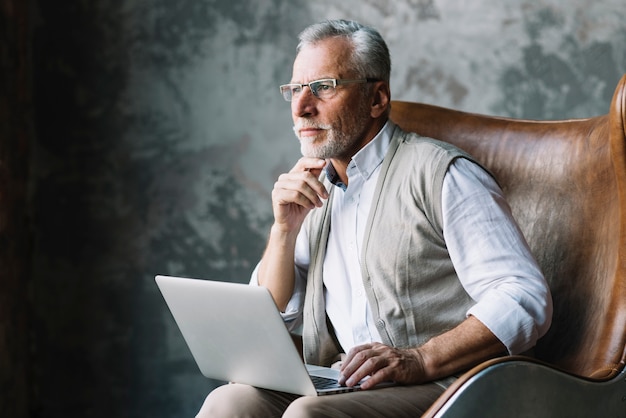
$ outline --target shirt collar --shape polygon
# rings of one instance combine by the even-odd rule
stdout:
[[[354,155],[348,167],[348,174],[352,170],[356,170],[361,176],[367,180],[373,174],[376,169],[383,161],[389,147],[393,131],[393,127],[389,120],[388,120],[383,127],[374,138]],[[331,183],[341,188],[345,191],[347,186],[341,182],[337,173],[333,166],[329,163],[326,168],[326,176]]]

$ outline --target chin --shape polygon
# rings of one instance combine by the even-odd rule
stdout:
[[[309,137],[304,139],[300,138],[300,142],[301,148],[300,146],[301,154],[305,157],[317,157],[320,151],[320,147],[315,145],[315,139]]]
[[[301,147],[301,153],[303,157],[314,158],[319,158],[316,152],[309,147],[303,147],[305,146]]]
[[[322,149],[310,146],[306,146],[302,145],[301,148],[301,152],[302,156],[310,158],[316,158],[325,159],[329,157],[325,154],[327,154],[324,149]]]

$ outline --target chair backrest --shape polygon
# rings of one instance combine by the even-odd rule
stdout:
[[[626,343],[626,74],[618,84],[611,105],[609,114],[585,119],[553,121],[534,121],[478,115],[425,104],[393,101],[391,119],[407,130],[455,144],[475,157],[494,174],[508,199],[517,220],[550,285],[554,304],[553,322],[550,330],[538,343],[535,354],[538,358],[577,375],[598,379],[611,377],[624,368]]]

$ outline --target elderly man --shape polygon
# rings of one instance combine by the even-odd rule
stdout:
[[[302,397],[235,384],[223,385],[208,396],[198,416],[291,416],[417,417],[426,410],[459,373],[493,356],[521,353],[531,349],[550,326],[552,309],[550,291],[525,241],[495,180],[472,157],[448,144],[404,132],[388,119],[390,108],[390,60],[387,45],[376,30],[351,21],[337,20],[312,25],[301,33],[290,83],[280,87],[283,97],[291,103],[294,130],[301,143],[302,158],[276,182],[272,194],[274,219],[265,253],[255,271],[250,284],[268,287],[289,328],[302,331],[304,360],[308,363],[341,368],[341,384],[353,386],[366,377],[360,391],[320,397]],[[380,388],[376,385],[391,381],[398,385]]]

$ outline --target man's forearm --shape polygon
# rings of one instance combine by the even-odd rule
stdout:
[[[297,231],[285,232],[274,226],[270,230],[270,235],[267,246],[259,267],[258,278],[259,285],[266,287],[270,291],[277,306],[283,313],[294,291],[295,274],[294,255]]]
[[[422,346],[414,348],[397,348],[378,343],[366,344],[352,348],[342,366],[340,383],[353,386],[369,375],[369,379],[361,385],[363,389],[369,389],[382,382],[393,381],[403,384],[418,384],[440,379],[468,369],[483,361],[507,352],[504,344],[484,325],[476,317],[471,316],[455,328],[431,339]]]
[[[422,359],[425,381],[430,381],[442,378],[468,369],[483,361],[507,352],[504,345],[487,327],[474,317],[470,316],[454,329],[433,338],[420,347],[416,349]]]

